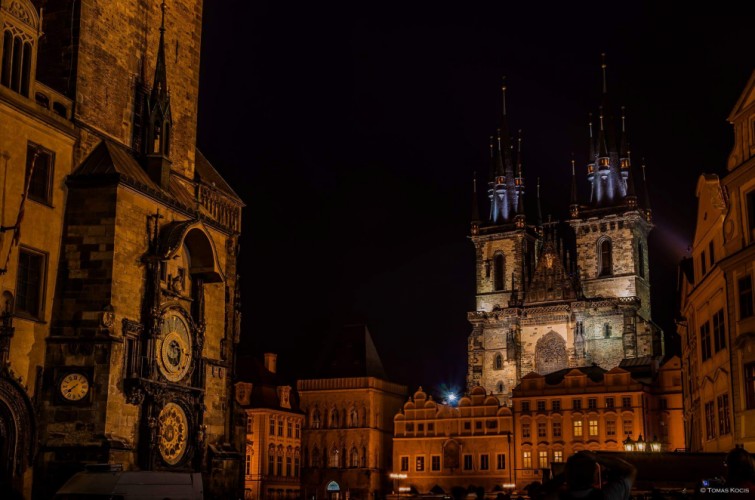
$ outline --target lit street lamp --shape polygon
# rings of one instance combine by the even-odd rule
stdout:
[[[662,448],[662,444],[659,440],[658,442],[657,436],[654,435],[653,439],[650,443],[650,451],[655,452],[660,452]]]
[[[398,494],[400,498],[401,494],[402,489],[400,485],[401,480],[407,478],[407,474],[403,473],[390,473],[389,476],[392,479],[398,482],[398,487],[393,491],[398,491]]]
[[[635,450],[635,444],[630,435],[623,442],[624,447],[625,451],[630,452],[636,451]]]
[[[639,452],[645,452],[647,443],[644,440],[642,434],[640,434],[636,443],[636,450]]]

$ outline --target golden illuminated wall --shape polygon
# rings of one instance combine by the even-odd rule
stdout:
[[[755,225],[753,208],[755,204],[755,72],[728,118],[733,127],[734,143],[727,164],[728,173],[721,178],[714,174],[702,174],[695,189],[698,200],[696,228],[690,258],[682,262],[680,276],[681,309],[677,329],[682,341],[682,359],[684,370],[684,396],[686,431],[689,448],[694,451],[727,451],[737,444],[755,452],[755,341],[751,333],[755,328],[755,316],[752,295],[748,290],[755,277]]]
[[[421,494],[428,494],[436,486],[442,488],[446,495],[456,486],[466,488],[471,484],[482,487],[490,493],[497,486],[513,482],[515,465],[512,461],[514,450],[512,414],[508,408],[502,406],[494,396],[487,395],[482,387],[474,387],[469,395],[461,398],[456,407],[437,402],[420,389],[403,405],[403,409],[394,416],[393,459],[392,473],[407,474],[405,479],[395,480],[392,486],[394,490],[401,487],[408,487]]]
[[[654,381],[647,379],[643,383],[633,378],[629,372],[618,367],[604,373],[597,367],[570,370],[556,383],[548,384],[545,377],[534,373],[526,376],[514,391],[513,404],[516,426],[515,430],[516,450],[516,483],[521,486],[542,480],[540,469],[550,467],[553,462],[565,462],[570,455],[582,450],[596,450],[616,451],[623,450],[623,443],[628,437],[635,441],[641,437],[646,443],[656,438],[662,445],[663,451],[673,451],[684,448],[681,390],[679,383],[681,376],[679,357],[674,357],[657,370]]]
[[[328,483],[335,481],[343,492],[349,489],[351,498],[372,498],[373,492],[382,492],[387,486],[387,474],[391,466],[393,423],[393,416],[400,409],[406,394],[406,387],[372,377],[299,380],[297,386],[300,397],[300,407],[306,417],[303,439],[304,467],[302,481],[302,490],[306,498],[315,495],[323,498]]]

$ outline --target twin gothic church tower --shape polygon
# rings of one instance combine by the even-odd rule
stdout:
[[[661,356],[663,352],[663,333],[651,320],[648,250],[647,237],[653,226],[642,168],[641,197],[637,196],[637,169],[631,161],[624,111],[612,107],[607,91],[603,64],[603,94],[597,122],[589,127],[589,154],[586,174],[590,195],[588,200],[579,200],[576,183],[582,178],[572,160],[571,175],[571,198],[566,221],[543,221],[537,184],[537,214],[535,222],[529,219],[524,209],[525,183],[522,164],[521,138],[515,148],[509,134],[504,87],[501,126],[490,142],[490,168],[487,185],[488,212],[484,218],[479,215],[476,181],[471,235],[476,257],[476,309],[467,315],[472,327],[468,345],[468,387],[481,386],[507,404],[513,389],[524,375],[534,371],[543,375],[569,368],[595,364],[607,369],[618,366],[623,359]]]

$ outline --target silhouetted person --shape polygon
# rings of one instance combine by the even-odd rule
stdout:
[[[630,491],[636,477],[636,468],[631,464],[619,458],[606,456],[599,456],[590,452],[580,452],[568,458],[566,466],[566,474],[567,490],[562,496],[564,500],[583,499],[592,500],[596,499],[615,500],[626,500],[630,498]],[[613,474],[613,479],[607,483],[601,489],[597,489],[593,486],[598,480],[598,474],[600,465],[609,470]]]
[[[727,478],[726,487],[748,488],[751,493],[755,493],[755,462],[749,452],[743,448],[733,448],[727,455],[725,463],[727,467]]]

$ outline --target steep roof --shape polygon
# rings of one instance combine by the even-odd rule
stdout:
[[[236,373],[236,380],[243,382],[248,382],[252,384],[252,389],[248,408],[267,408],[285,411],[299,412],[299,403],[297,394],[292,387],[289,400],[291,408],[285,408],[280,406],[280,398],[278,392],[278,387],[283,386],[292,386],[278,374],[272,372],[266,368],[262,362],[255,357],[250,356],[246,356],[237,358]]]
[[[220,190],[226,195],[239,203],[243,204],[242,200],[211,164],[198,148],[196,149],[195,162],[195,176],[199,178],[197,179],[205,184],[213,186]]]
[[[321,378],[368,377],[373,377],[388,380],[384,368],[367,326],[363,324],[351,324],[339,329],[331,335],[322,350],[315,376]]]
[[[167,190],[163,189],[154,182],[138,162],[130,150],[114,142],[107,140],[102,140],[79,166],[70,175],[70,179],[82,179],[88,177],[92,177],[113,175],[142,190],[171,200],[178,203],[184,207],[191,209],[194,205],[194,197],[176,178],[172,176]]]

